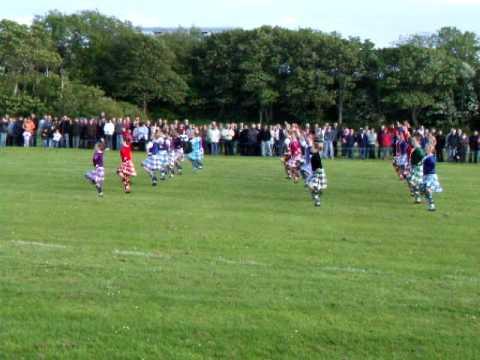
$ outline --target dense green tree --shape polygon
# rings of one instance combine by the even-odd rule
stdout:
[[[188,87],[184,80],[173,69],[172,64],[176,61],[174,53],[166,46],[162,39],[150,37],[137,33],[132,33],[115,39],[105,64],[109,64],[110,77],[104,81],[106,88],[110,90],[113,96],[123,99],[132,101],[141,106],[146,114],[150,102],[157,100],[176,105],[184,102]]]
[[[383,54],[385,62],[382,75],[382,81],[386,94],[384,101],[392,106],[409,111],[413,124],[417,125],[420,114],[425,110],[435,105],[440,101],[452,96],[452,88],[456,83],[457,74],[454,60],[444,51],[420,47],[409,44],[383,50]]]
[[[0,23],[0,63],[5,81],[13,85],[12,92],[14,96],[18,95],[21,85],[25,85],[30,80],[35,81],[38,76],[49,76],[49,69],[54,69],[60,64],[60,57],[55,51],[51,42],[42,28],[34,26],[29,27],[7,20],[2,20]]]

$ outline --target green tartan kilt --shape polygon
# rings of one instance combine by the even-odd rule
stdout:
[[[410,186],[419,187],[422,185],[423,181],[423,169],[422,165],[417,165],[413,166],[407,181],[412,185]]]

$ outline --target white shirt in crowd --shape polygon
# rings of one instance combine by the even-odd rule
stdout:
[[[114,126],[113,122],[109,121],[110,122],[105,123],[104,127],[103,131],[104,130],[105,135],[113,135],[114,133]]]
[[[62,139],[62,136],[60,132],[59,131],[55,131],[53,135],[53,141],[58,142]]]
[[[220,132],[218,128],[210,128],[208,131],[208,137],[212,143],[218,143],[220,140]]]
[[[235,134],[233,130],[232,129],[224,128],[223,128],[221,132],[221,138],[227,141],[231,141],[233,138]]]

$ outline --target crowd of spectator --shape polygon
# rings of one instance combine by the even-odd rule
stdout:
[[[238,123],[232,122],[222,123],[212,122],[207,125],[193,125],[188,120],[171,122],[161,119],[154,121],[143,121],[139,118],[107,118],[103,112],[99,117],[90,119],[62,117],[58,118],[47,115],[39,117],[33,114],[27,117],[10,117],[6,115],[0,119],[0,147],[9,146],[39,146],[47,148],[92,148],[101,137],[105,140],[107,149],[119,149],[122,142],[122,134],[126,129],[132,132],[135,149],[144,150],[146,144],[158,128],[178,133],[192,134],[194,129],[198,129],[202,139],[205,153],[213,155],[272,156],[282,156],[285,150],[285,144],[288,140],[291,124],[287,123],[271,125]],[[323,157],[331,159],[341,157],[349,159],[386,159],[395,154],[398,124],[384,125],[377,129],[366,126],[357,130],[328,123],[326,124],[306,124],[301,128],[304,135],[313,134],[324,143]],[[430,129],[421,126],[411,130],[422,136],[425,145],[430,138],[435,140],[438,161],[465,162],[478,163],[480,155],[480,141],[478,130],[468,134],[459,129],[452,129],[445,135],[442,130]]]

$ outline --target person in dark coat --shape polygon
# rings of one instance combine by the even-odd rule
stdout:
[[[87,142],[87,148],[93,148],[95,144],[97,141],[97,125],[93,119],[91,119],[88,124],[86,128]]]
[[[81,129],[80,126],[80,122],[78,118],[75,118],[71,126],[72,148],[79,148],[80,146],[80,133]]]
[[[435,149],[438,163],[439,162],[444,162],[444,151],[446,144],[446,139],[444,135],[442,130],[439,130],[435,137],[436,138],[436,142]]]
[[[469,162],[472,163],[478,163],[479,147],[479,146],[480,139],[478,131],[475,131],[469,138]]]
[[[253,156],[257,155],[257,148],[259,140],[258,137],[259,132],[255,124],[252,124],[250,128],[248,130],[248,146],[247,144],[248,150],[248,154],[249,156]]]
[[[239,137],[239,145],[240,153],[243,157],[244,156],[248,155],[248,136],[249,130],[247,126],[244,126],[243,129],[241,129]]]

